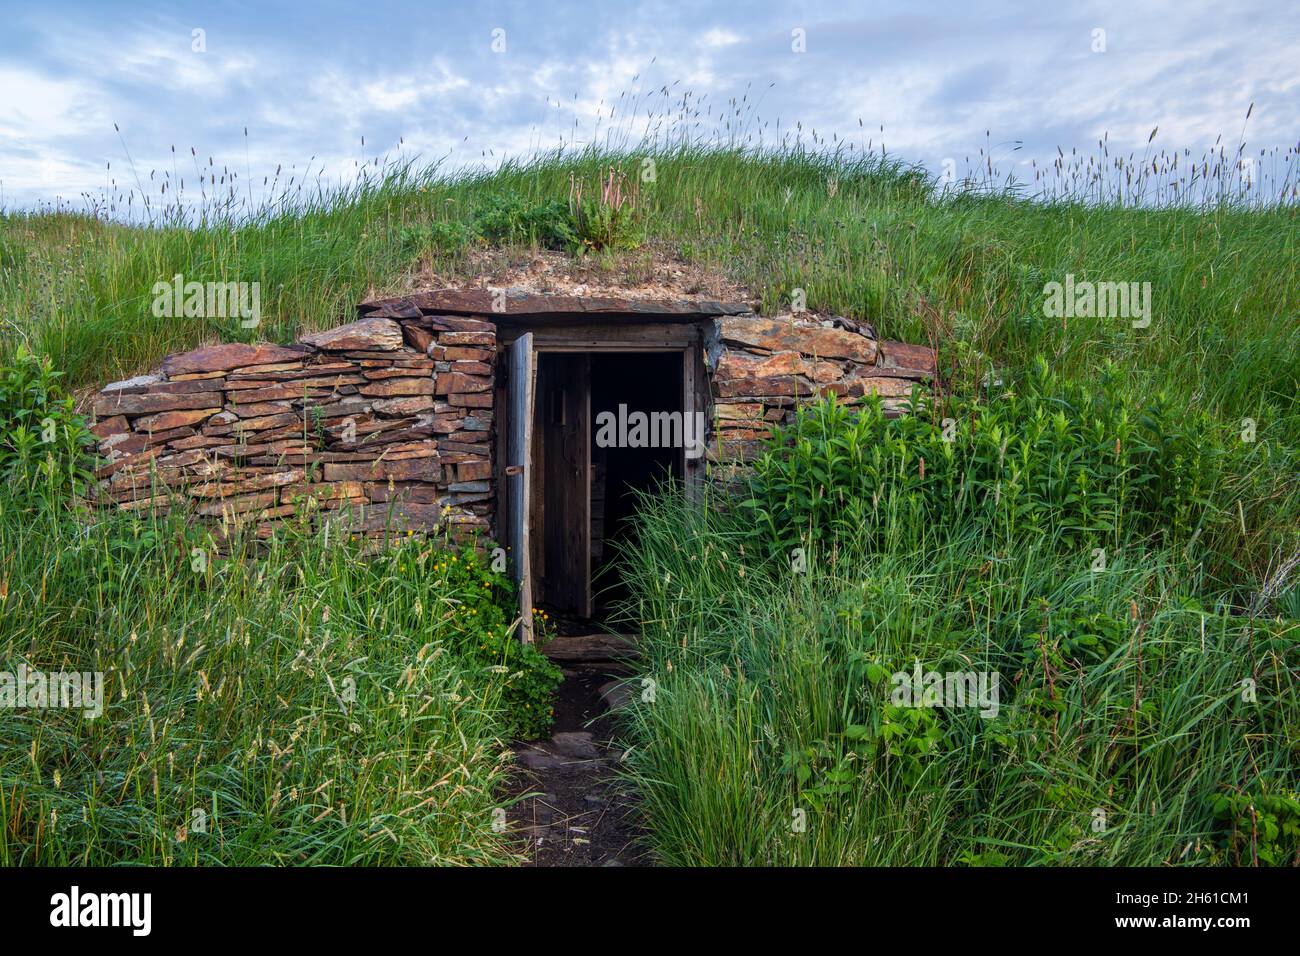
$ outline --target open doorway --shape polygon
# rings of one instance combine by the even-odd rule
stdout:
[[[540,351],[536,356],[529,489],[529,547],[535,604],[567,616],[600,620],[627,591],[618,571],[617,546],[632,534],[637,493],[649,491],[668,478],[683,479],[687,438],[683,355],[681,351],[620,352],[599,350],[586,352]]]
[[[591,536],[593,601],[597,618],[608,612],[613,604],[629,595],[618,569],[618,546],[627,543],[632,533],[638,493],[650,491],[667,479],[682,480],[682,449],[661,442],[654,415],[682,414],[682,360],[676,353],[612,353],[596,356],[592,363],[592,449]],[[627,432],[643,421],[647,432],[644,442],[608,441],[609,424],[617,436],[619,422],[630,422]]]

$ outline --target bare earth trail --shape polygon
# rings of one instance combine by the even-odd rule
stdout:
[[[614,721],[610,708],[619,705],[630,692],[620,681],[629,673],[626,660],[636,652],[629,639],[605,633],[555,637],[543,651],[564,670],[564,680],[556,693],[554,725],[549,740],[516,743],[519,769],[512,782],[512,794],[527,794],[506,813],[512,831],[520,834],[531,866],[633,866],[650,864],[638,847],[633,797],[616,772],[624,750],[613,741]]]

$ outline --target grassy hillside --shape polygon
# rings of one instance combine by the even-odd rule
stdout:
[[[790,152],[767,155],[685,149],[646,155],[551,158],[474,177],[443,177],[435,170],[390,167],[350,191],[312,199],[286,192],[284,201],[211,215],[215,224],[193,230],[163,224],[143,229],[66,215],[0,218],[0,314],[8,325],[1,341],[9,352],[21,341],[51,358],[74,390],[148,370],[164,355],[212,339],[258,336],[288,342],[300,329],[335,324],[367,293],[394,288],[422,262],[444,276],[474,274],[473,246],[545,240],[546,205],[564,205],[575,179],[592,191],[611,162],[626,168],[638,196],[633,239],[661,254],[731,278],[759,295],[769,312],[789,307],[794,290],[804,290],[808,307],[870,320],[884,337],[936,343],[955,389],[967,389],[986,375],[1017,371],[1039,355],[1074,381],[1090,382],[1110,363],[1133,395],[1164,392],[1179,406],[1204,410],[1234,432],[1250,419],[1261,449],[1295,444],[1300,425],[1295,384],[1300,380],[1300,232],[1296,205],[1246,206],[1228,201],[1208,210],[1031,202],[973,192],[941,193],[920,171],[889,159]],[[152,285],[179,273],[188,280],[260,282],[263,325],[253,332],[226,321],[153,317]],[[1141,329],[1122,319],[1055,319],[1044,316],[1044,285],[1070,274],[1078,280],[1152,283],[1152,323]],[[1248,492],[1239,496],[1246,539],[1271,518],[1252,512],[1263,504]],[[596,256],[611,272],[634,269],[643,252],[614,250]],[[1237,541],[1241,561],[1261,574],[1266,556]],[[636,182],[647,158],[654,161],[654,182]]]
[[[779,312],[802,289],[808,308],[871,321],[883,337],[936,344],[951,399],[900,424],[822,410],[774,447],[742,521],[732,509],[685,513],[669,497],[648,503],[641,542],[626,556],[638,587],[628,612],[648,638],[645,672],[660,692],[627,721],[652,845],[661,860],[682,863],[1289,863],[1300,850],[1296,592],[1277,572],[1300,544],[1300,226],[1295,205],[1150,208],[940,191],[916,169],[877,157],[689,149],[546,159],[468,178],[392,168],[348,193],[211,216],[204,225],[131,227],[68,214],[0,216],[0,348],[11,363],[21,343],[50,358],[74,390],[139,372],[198,341],[251,335],[224,322],[153,317],[151,286],[171,278],[261,283],[263,337],[279,340],[340,320],[363,295],[396,288],[417,269],[473,276],[481,246],[606,245],[587,260],[613,273],[639,269],[648,253],[727,276]],[[463,621],[408,619],[392,596],[395,581],[435,602],[460,601],[409,567],[357,570],[311,541],[280,550],[265,573],[240,565],[224,583],[170,587],[174,528],[145,538],[117,523],[97,525],[83,544],[65,512],[35,522],[21,489],[0,506],[0,588],[25,608],[0,624],[0,658],[138,667],[145,646],[149,712],[125,696],[103,730],[37,729],[1,715],[0,858],[13,861],[199,860],[157,836],[184,814],[186,781],[221,794],[239,821],[223,860],[500,860],[487,811],[509,712]],[[888,709],[881,675],[911,665],[989,668],[1002,674],[1006,705],[992,724],[968,712]],[[296,686],[291,651],[375,668],[375,733],[347,738],[318,682]],[[1152,320],[1046,317],[1043,286],[1071,274],[1078,280],[1152,283]],[[635,213],[575,223],[565,210],[575,180],[590,192],[612,162],[636,175],[650,157],[655,177],[636,186]],[[205,670],[260,682],[211,703],[174,683],[187,628],[222,656]],[[303,822],[328,809],[319,799],[293,810],[274,795],[334,778],[352,815],[325,834]],[[475,688],[469,711],[435,689],[418,740],[398,685],[418,663],[420,681]],[[109,822],[54,843],[42,821],[103,800]],[[286,765],[239,749],[289,733],[311,747]],[[352,644],[325,644],[323,610],[348,619]],[[260,622],[257,643],[227,640],[246,618]],[[179,759],[156,736],[171,727],[188,739]],[[790,574],[789,549],[807,548],[807,573]],[[150,739],[140,764],[114,754]],[[955,443],[940,437],[946,416],[961,423]],[[146,803],[157,822],[142,831],[137,815]],[[790,830],[792,811],[805,811],[806,829]],[[343,784],[330,767],[353,760]],[[250,693],[267,708],[239,709]],[[1276,601],[1256,597],[1272,579]]]
[[[1227,204],[1210,212],[1031,202],[966,195],[937,200],[933,184],[906,166],[874,157],[849,159],[794,153],[763,157],[689,150],[655,155],[655,182],[639,185],[640,229],[667,252],[732,277],[755,291],[772,310],[788,304],[792,288],[805,289],[809,309],[837,311],[874,321],[884,336],[967,344],[1011,365],[1039,352],[1070,373],[1084,376],[1111,358],[1141,387],[1166,386],[1231,418],[1252,414],[1268,429],[1293,410],[1300,297],[1297,207],[1242,208]],[[582,159],[553,159],[466,179],[443,178],[434,171],[395,169],[351,191],[289,209],[270,205],[244,219],[192,230],[171,227],[131,228],[72,215],[6,216],[0,220],[0,312],[10,324],[5,343],[26,337],[81,386],[145,368],[165,354],[232,330],[193,320],[156,319],[149,314],[152,283],[181,272],[188,280],[259,281],[267,337],[288,340],[298,328],[334,322],[371,288],[386,288],[414,266],[417,250],[402,241],[404,231],[436,222],[471,223],[486,203],[511,194],[531,203],[567,199],[573,174],[592,185],[613,157],[591,155]],[[1043,284],[1068,272],[1081,279],[1152,282],[1155,291],[1153,326],[1138,332],[1117,321],[1049,322],[1042,317]],[[635,174],[645,157],[631,156],[622,165]],[[454,270],[454,255],[438,261]]]

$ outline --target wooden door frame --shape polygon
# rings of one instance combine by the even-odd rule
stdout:
[[[518,422],[510,417],[509,426],[500,430],[504,455],[498,455],[502,474],[497,487],[506,493],[498,498],[498,520],[505,513],[506,532],[513,555],[512,572],[518,586],[520,618],[517,635],[522,643],[533,644],[532,593],[533,576],[529,559],[531,520],[530,484],[531,480],[531,452],[533,440],[533,411],[535,403],[536,355],[530,334],[524,333],[502,351],[510,373],[500,408],[514,414],[516,404],[522,413]]]
[[[501,322],[498,328],[498,348],[503,356],[521,335],[531,335],[535,372],[538,354],[546,353],[679,353],[682,359],[681,410],[684,416],[704,411],[706,434],[708,429],[709,400],[705,367],[703,324],[696,322],[651,322],[603,324],[580,323],[539,326],[509,326]],[[678,461],[685,491],[689,499],[697,502],[702,499],[705,480],[705,456],[689,459],[684,446],[679,451]],[[505,462],[508,444],[505,438],[511,430],[509,404],[501,402],[502,415],[498,423],[498,461]],[[587,590],[591,590],[589,564]],[[531,506],[526,521],[531,526]],[[527,589],[532,592],[531,579]]]

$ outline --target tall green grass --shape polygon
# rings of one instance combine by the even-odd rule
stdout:
[[[486,649],[505,646],[509,625],[479,625],[495,606],[511,611],[508,584],[490,573],[460,573],[463,554],[415,539],[379,555],[364,556],[358,543],[310,527],[273,542],[261,557],[217,559],[208,531],[182,516],[71,516],[65,508],[33,507],[29,496],[0,494],[0,661],[5,671],[101,671],[106,682],[105,711],[97,720],[67,709],[0,709],[0,865],[483,864],[512,860],[507,839],[492,826],[512,727],[507,708],[513,670]]]
[[[978,396],[949,396],[941,405],[915,394],[910,414],[890,420],[877,400],[849,410],[831,400],[802,410],[772,440],[745,480],[747,499],[714,498],[703,512],[684,504],[671,490],[643,499],[639,538],[623,550],[634,593],[624,612],[645,636],[642,676],[656,688],[629,713],[633,779],[644,796],[652,845],[663,861],[681,864],[1073,865],[1300,864],[1299,621],[1291,598],[1260,601],[1264,590],[1296,591],[1277,573],[1270,588],[1233,557],[1242,539],[1239,476],[1251,472],[1259,551],[1289,555],[1297,552],[1296,448],[1275,445],[1270,458],[1200,413],[1171,417],[1165,396],[1127,397],[1112,376],[1087,389],[1041,363]],[[897,675],[915,671],[996,676],[998,708],[947,700],[923,708],[895,695]]]
[[[1087,554],[1063,554],[1052,537],[1010,548],[987,533],[961,530],[932,547],[876,548],[842,541],[836,551],[811,551],[806,571],[795,574],[788,559],[756,553],[752,524],[732,512],[701,512],[662,498],[642,510],[640,543],[628,554],[638,596],[630,610],[644,633],[642,676],[654,681],[655,693],[628,712],[631,775],[641,795],[650,846],[663,863],[679,865],[1166,865],[1258,862],[1295,863],[1300,829],[1295,773],[1300,706],[1295,679],[1300,621],[1281,619],[1252,621],[1198,597],[1199,574],[1181,553],[1131,548],[1096,573]],[[1002,709],[991,721],[971,711],[892,708],[887,674],[911,670],[917,660],[927,671],[998,671]],[[1216,815],[1216,802],[1236,795],[1257,808],[1276,798],[1289,808],[1275,819],[1286,833],[1252,834],[1250,811]],[[1254,703],[1243,692],[1246,679],[1257,682]],[[1061,649],[1096,647],[1093,657]]]

